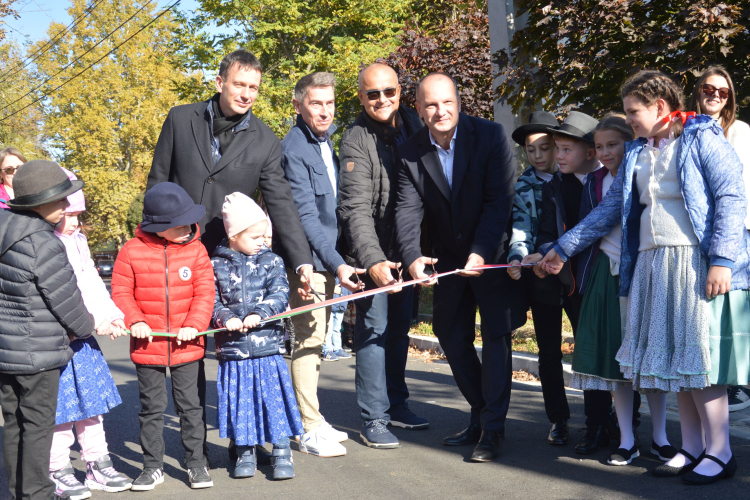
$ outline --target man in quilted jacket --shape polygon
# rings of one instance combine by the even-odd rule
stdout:
[[[185,190],[176,184],[165,182],[156,185],[146,193],[144,200],[143,221],[136,230],[136,237],[125,244],[115,263],[112,280],[112,297],[119,308],[124,312],[126,325],[131,329],[131,359],[136,365],[140,396],[140,441],[144,456],[144,470],[130,488],[135,491],[150,490],[164,481],[163,470],[164,441],[163,436],[163,414],[167,407],[166,372],[169,367],[175,408],[180,419],[182,439],[191,488],[204,488],[212,486],[203,449],[205,434],[198,386],[199,364],[205,354],[205,337],[196,335],[208,328],[213,310],[214,296],[214,283],[212,267],[206,250],[199,240],[198,222],[205,215],[205,207],[194,203]],[[176,337],[158,336],[153,332],[172,332]]]

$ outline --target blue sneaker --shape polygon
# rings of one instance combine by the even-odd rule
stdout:
[[[411,430],[429,429],[429,424],[428,420],[414,414],[409,408],[407,401],[402,404],[390,408],[387,413],[389,414],[390,420],[389,424],[393,426]]]
[[[272,451],[273,475],[273,480],[279,480],[292,479],[294,476],[294,466],[291,448],[287,447],[288,448],[274,448]]]
[[[398,440],[387,428],[387,422],[383,419],[380,419],[366,422],[361,429],[360,435],[366,445],[373,448],[380,449],[385,449],[398,448],[400,445]]]
[[[238,457],[234,471],[234,478],[248,478],[254,476],[257,468],[257,456],[254,446],[237,446],[236,448]]]
[[[335,351],[327,351],[323,353],[322,354],[322,360],[325,361],[338,361],[339,357],[333,352]]]
[[[340,359],[347,359],[352,357],[352,355],[342,349],[333,352]]]

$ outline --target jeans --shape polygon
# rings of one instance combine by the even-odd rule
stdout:
[[[358,403],[361,409],[361,418],[367,422],[379,419],[389,420],[388,408],[402,404],[408,399],[409,394],[405,379],[405,370],[408,353],[409,340],[408,336],[411,320],[413,287],[408,287],[392,295],[380,294],[355,301],[356,317],[354,340],[354,349],[356,356],[355,386]]]
[[[337,351],[342,348],[341,337],[341,331],[344,314],[344,310],[340,311],[332,312],[329,327],[323,347],[323,353],[331,351]]]

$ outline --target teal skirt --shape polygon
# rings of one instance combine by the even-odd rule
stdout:
[[[709,339],[711,363],[709,377],[711,385],[747,385],[750,381],[750,290],[735,290],[709,301],[710,311],[710,318]]]
[[[622,328],[620,302],[618,295],[620,284],[620,276],[613,276],[610,270],[610,261],[607,255],[600,251],[595,259],[581,308],[579,323],[576,334],[572,366],[573,374],[570,387],[585,390],[615,390],[621,385],[631,385],[631,382],[624,379],[619,364],[615,358],[622,342]]]

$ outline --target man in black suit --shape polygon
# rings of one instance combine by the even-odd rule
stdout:
[[[425,266],[433,264],[437,272],[465,269],[462,273],[441,278],[434,292],[433,327],[448,360],[459,388],[471,407],[470,426],[463,431],[442,440],[445,445],[477,444],[470,459],[480,462],[490,461],[498,456],[510,399],[512,372],[511,341],[510,332],[525,323],[524,295],[507,273],[494,270],[469,270],[486,264],[504,261],[511,229],[511,212],[514,199],[514,163],[509,143],[503,129],[499,124],[460,113],[460,98],[456,84],[448,75],[433,72],[421,80],[417,93],[417,110],[427,126],[400,146],[399,150],[402,160],[399,171],[395,223],[397,239],[403,262],[414,278],[426,278]],[[423,256],[420,246],[420,224],[427,218],[433,257]],[[483,347],[481,364],[474,347],[476,305],[481,313]]]
[[[258,95],[262,69],[259,61],[252,53],[238,49],[223,58],[216,80],[217,94],[207,101],[172,108],[165,121],[155,151],[152,166],[148,177],[147,190],[159,182],[170,181],[182,186],[196,202],[207,207],[206,215],[200,222],[201,238],[210,255],[221,240],[226,237],[221,211],[225,196],[234,192],[241,192],[252,197],[259,186],[275,230],[289,260],[285,263],[309,282],[313,280],[313,259],[293,200],[290,186],[281,167],[281,147],[279,138],[253,114],[251,109]]]
[[[238,50],[223,57],[216,80],[217,94],[207,101],[174,107],[170,110],[160,133],[147,183],[147,190],[160,182],[169,181],[182,186],[195,202],[206,207],[206,216],[199,222],[201,239],[210,256],[226,234],[223,223],[222,206],[226,195],[237,191],[252,197],[260,186],[275,231],[289,261],[284,263],[299,275],[304,289],[301,295],[304,299],[312,299],[311,284],[314,288],[313,259],[292,195],[290,186],[281,167],[281,147],[279,138],[253,114],[251,109],[258,95],[262,70],[260,62],[251,52]],[[199,365],[199,396],[204,412],[203,419],[205,428],[205,368],[202,359]],[[204,454],[208,457],[207,445],[204,440]]]

